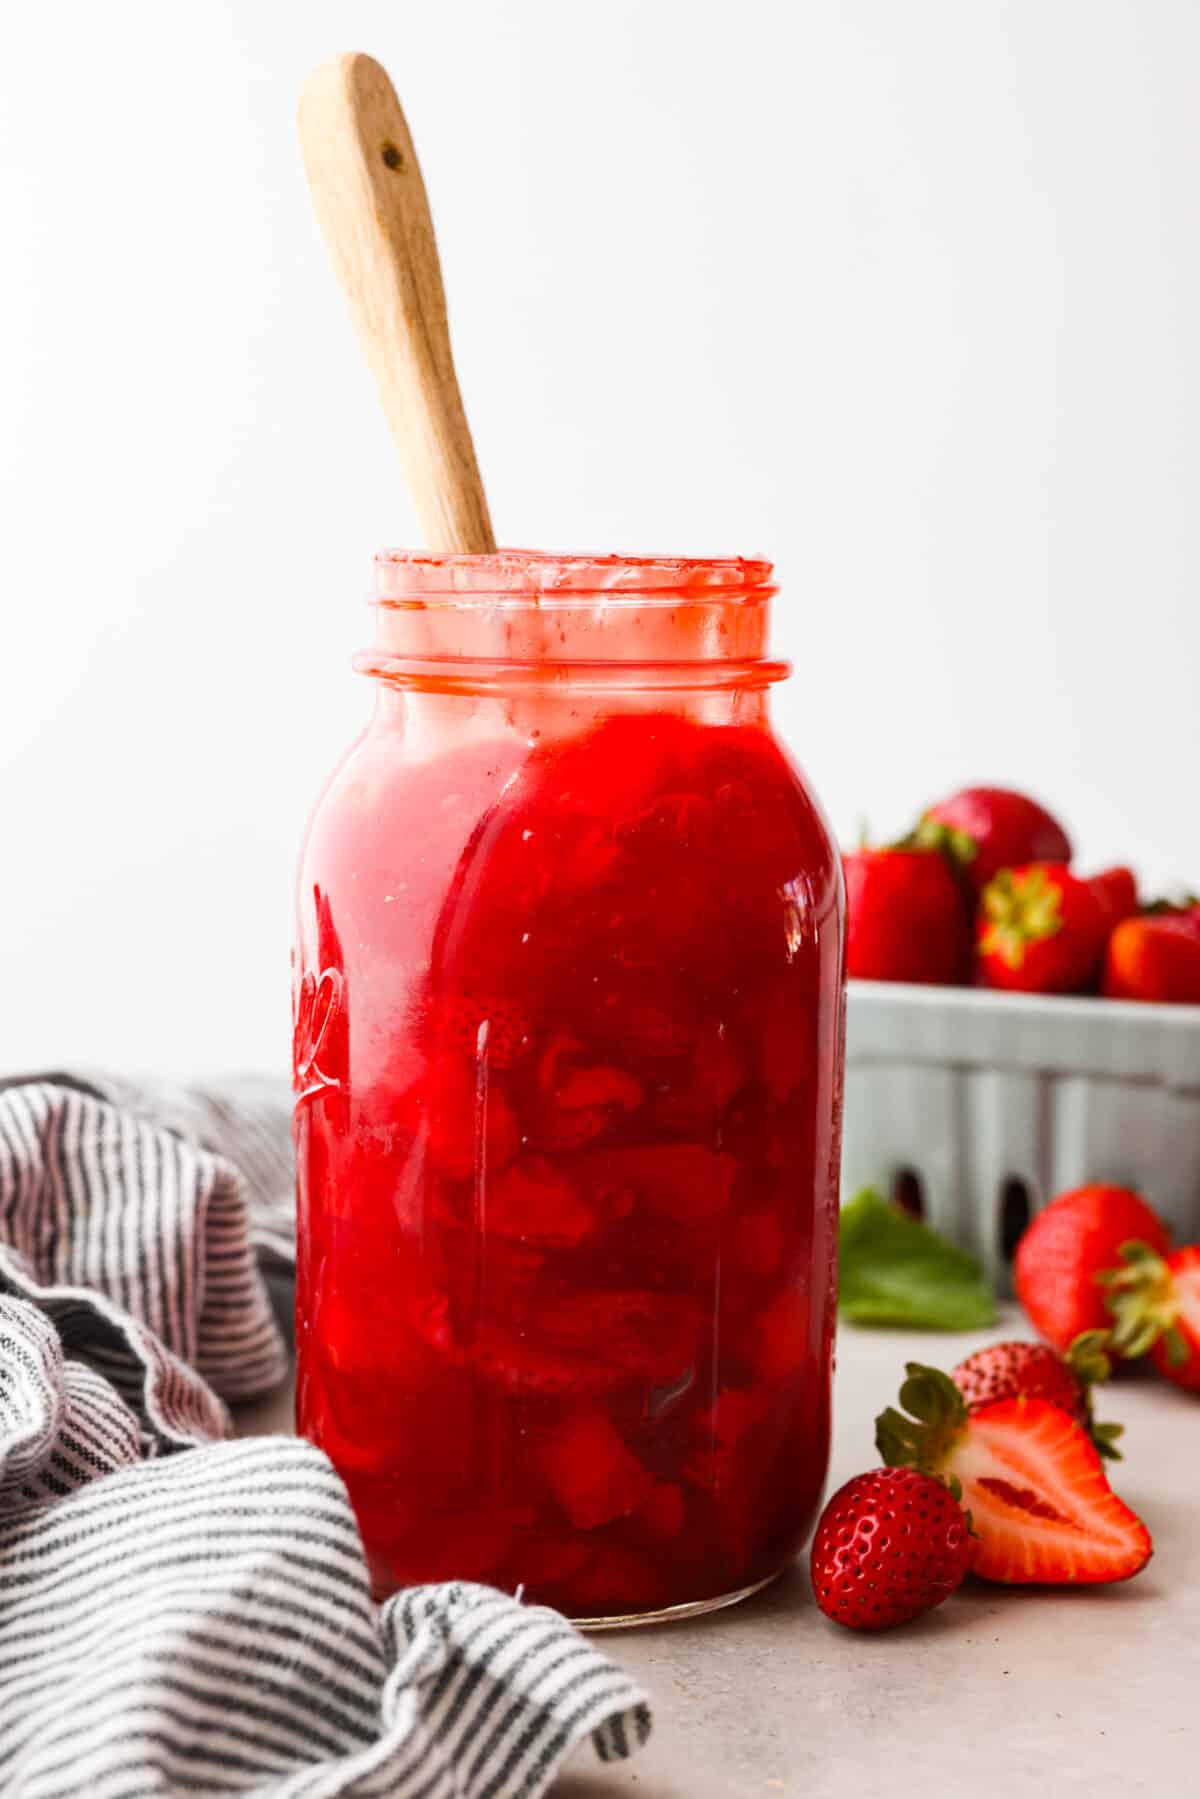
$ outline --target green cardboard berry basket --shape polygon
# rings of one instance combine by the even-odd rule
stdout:
[[[1016,1243],[1028,1219],[1061,1190],[1098,1180],[1140,1189],[1170,1223],[1179,1241],[1200,1236],[1200,1006],[1152,1005],[1088,998],[1059,998],[851,980],[849,984],[842,1196],[871,1185],[918,1211],[929,1224],[978,1256],[1000,1292],[1011,1291],[1010,1266]]]

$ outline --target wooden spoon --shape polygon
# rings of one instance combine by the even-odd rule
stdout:
[[[309,80],[299,106],[299,128],[305,168],[321,229],[379,388],[427,548],[436,552],[489,553],[496,549],[489,512],[453,365],[445,297],[431,214],[412,138],[386,70],[367,55],[351,52],[319,68]]]

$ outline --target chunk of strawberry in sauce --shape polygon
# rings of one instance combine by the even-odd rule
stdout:
[[[517,1237],[531,1244],[563,1248],[577,1247],[596,1227],[596,1216],[581,1202],[574,1185],[543,1157],[530,1155],[519,1160],[490,1184],[486,1199],[486,1228],[502,1237]]]
[[[811,1299],[793,1283],[781,1288],[756,1319],[750,1330],[750,1351],[755,1369],[768,1381],[785,1379],[806,1365],[812,1357],[814,1348],[811,1338]]]
[[[686,720],[664,713],[653,715],[613,717],[603,722],[593,733],[548,759],[548,776],[540,799],[544,806],[553,806],[617,824],[632,820],[666,791],[679,785],[678,776],[685,767],[696,733]]]
[[[584,1565],[595,1551],[589,1539],[566,1528],[557,1527],[541,1513],[532,1525],[515,1539],[506,1561],[496,1577],[496,1585],[511,1593],[524,1588],[526,1598],[541,1603],[543,1594],[560,1582],[571,1579]]]
[[[655,1122],[666,1129],[703,1135],[717,1131],[723,1113],[740,1089],[746,1077],[742,1061],[725,1024],[718,1021],[699,1034],[692,1062],[679,1076],[660,1084],[654,1106]]]
[[[683,1528],[686,1508],[681,1486],[672,1482],[658,1481],[643,1500],[636,1513],[636,1524],[651,1540],[666,1541],[679,1535]]]
[[[691,1429],[691,1449],[685,1468],[688,1479],[712,1492],[727,1488],[741,1460],[748,1438],[761,1423],[767,1408],[761,1391],[742,1388],[727,1388],[709,1405],[694,1414]]]
[[[374,1545],[369,1562],[373,1592],[380,1597],[402,1585],[454,1579],[492,1584],[514,1557],[514,1545],[527,1538],[537,1518],[533,1509],[486,1502],[432,1513],[424,1507],[408,1506],[394,1490],[378,1493],[350,1484],[349,1491],[364,1537]]]
[[[511,1001],[500,997],[455,993],[443,995],[429,1001],[426,1009],[427,1029],[432,1055],[445,1054],[486,1061],[494,1068],[507,1071],[532,1048],[532,1026],[528,1013]]]
[[[777,1102],[787,1101],[812,1076],[816,1050],[810,1009],[793,983],[781,983],[768,998],[762,1022],[760,1059],[762,1079],[772,1099]]]
[[[614,1107],[625,1112],[636,1111],[642,1102],[643,1091],[640,1083],[626,1072],[612,1067],[598,1065],[576,1067],[565,1071],[552,1094],[553,1104],[561,1109],[600,1108]]]
[[[616,1617],[626,1614],[632,1616],[669,1603],[672,1587],[670,1571],[662,1565],[661,1552],[647,1549],[639,1553],[620,1543],[602,1542],[597,1544],[585,1564],[571,1578],[569,1585],[571,1613],[577,1617]],[[561,1605],[562,1599],[556,1596],[550,1601]]]
[[[654,1482],[639,1460],[629,1450],[605,1411],[595,1407],[574,1412],[541,1448],[536,1459],[571,1524],[581,1530],[591,1530],[633,1512],[650,1494]]]
[[[633,1379],[653,1387],[676,1382],[692,1368],[699,1347],[700,1309],[691,1297],[649,1290],[607,1290],[548,1297],[509,1322],[493,1321],[480,1332],[471,1354],[480,1370],[510,1390],[531,1395],[600,1394]]]
[[[616,835],[620,842],[640,847],[647,846],[676,853],[690,849],[708,850],[711,845],[713,825],[711,804],[694,791],[662,794],[617,827]]]
[[[571,1152],[597,1142],[610,1131],[617,1115],[608,1107],[588,1107],[563,1110],[548,1106],[541,1109],[532,1127],[532,1137],[539,1150],[554,1152]]]
[[[591,1062],[581,1044],[574,1038],[559,1032],[543,1053],[538,1063],[537,1096],[529,1116],[532,1139],[540,1149],[570,1152],[607,1136],[642,1105],[642,1084],[622,1069],[607,1064]]]
[[[723,1214],[729,1205],[739,1166],[736,1159],[698,1143],[683,1142],[601,1149],[581,1154],[571,1162],[571,1173],[587,1192],[602,1193],[616,1190],[632,1194],[647,1207],[680,1222],[702,1222]]]
[[[766,1205],[738,1211],[724,1245],[726,1257],[739,1272],[755,1277],[769,1277],[778,1273],[788,1246],[788,1236],[775,1205]]]
[[[480,1081],[474,1068],[448,1058],[430,1065],[422,1079],[394,1102],[394,1115],[400,1136],[425,1153],[433,1169],[452,1180],[467,1181],[475,1171],[482,1149],[491,1172],[501,1171],[517,1156],[523,1135],[517,1115],[498,1079]]]

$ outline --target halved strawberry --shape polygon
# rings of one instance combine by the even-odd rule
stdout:
[[[939,1371],[910,1362],[899,1399],[905,1413],[889,1407],[877,1420],[877,1447],[889,1466],[913,1466],[944,1479],[969,1513],[977,1540],[972,1567],[982,1577],[1010,1584],[1102,1584],[1130,1578],[1146,1565],[1154,1547],[1145,1525],[1110,1489],[1099,1455],[1082,1428],[1059,1407],[1038,1399],[1016,1398],[989,1403],[970,1413],[954,1382]]]
[[[1115,1353],[1132,1358],[1148,1352],[1160,1372],[1185,1390],[1200,1392],[1200,1246],[1189,1245],[1163,1258],[1144,1243],[1128,1243],[1122,1249],[1123,1267],[1101,1278],[1108,1291],[1107,1304],[1115,1319],[1112,1336]]]
[[[1063,1355],[1044,1344],[1014,1341],[991,1345],[974,1353],[954,1369],[951,1376],[971,1411],[1000,1400],[1021,1397],[1041,1399],[1058,1406],[1085,1429],[1101,1456],[1120,1460],[1115,1441],[1124,1428],[1117,1424],[1098,1424],[1093,1417],[1090,1386],[1107,1379],[1112,1369],[1106,1350],[1109,1334],[1101,1329],[1080,1334]]]

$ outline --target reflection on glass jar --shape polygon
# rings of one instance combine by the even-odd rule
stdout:
[[[374,721],[331,780],[311,825],[300,876],[296,989],[299,1425],[339,1467],[357,1511],[379,1595],[410,1582],[456,1577],[484,1581],[593,1621],[716,1604],[772,1577],[801,1544],[820,1499],[828,1451],[842,1049],[843,903],[839,860],[819,808],[769,729],[766,690],[788,670],[765,656],[771,568],[763,563],[559,559],[504,552],[492,557],[377,559],[378,646],[358,661],[379,683]]]

